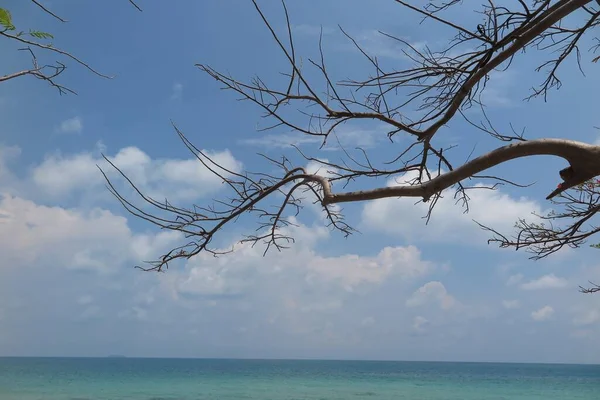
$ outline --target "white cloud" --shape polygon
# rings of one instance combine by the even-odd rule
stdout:
[[[27,332],[39,332],[61,349],[68,349],[71,344],[63,332],[81,335],[88,348],[110,353],[115,343],[127,344],[127,337],[136,337],[135,346],[128,346],[146,356],[157,346],[170,350],[182,343],[198,345],[198,352],[220,345],[225,347],[244,342],[258,356],[267,354],[254,349],[290,349],[291,357],[306,353],[293,347],[299,343],[329,357],[363,351],[370,356],[373,347],[382,347],[380,357],[398,357],[409,353],[414,358],[444,356],[457,338],[476,338],[484,334],[492,340],[497,326],[492,319],[502,307],[514,308],[515,300],[503,300],[492,291],[473,300],[467,286],[460,286],[460,302],[436,279],[419,280],[441,270],[436,264],[427,261],[416,246],[376,247],[344,249],[351,246],[329,246],[329,230],[321,225],[304,225],[288,228],[296,242],[283,252],[272,251],[263,258],[261,246],[240,245],[234,253],[217,258],[203,254],[164,274],[145,274],[130,267],[157,256],[184,240],[175,232],[135,232],[127,219],[102,208],[81,209],[43,206],[17,196],[0,197],[0,253],[4,255],[0,268],[0,299],[3,328],[7,326],[9,341],[0,342],[0,352],[15,348],[30,348],[39,337],[11,333],[27,327]],[[162,164],[134,148],[130,154],[119,152],[124,167],[147,187],[153,187]],[[571,322],[587,329],[597,318],[593,312],[581,312]],[[75,163],[76,157],[56,158],[57,162],[69,160],[75,168],[98,160],[91,155]],[[554,312],[536,310],[524,329],[537,318],[550,318]],[[76,193],[89,182],[73,174],[78,185],[65,187]],[[112,341],[104,343],[84,330],[93,326],[97,336],[110,337]],[[490,328],[469,321],[481,317],[491,319]],[[524,298],[520,307],[530,311],[534,309]],[[50,319],[54,322],[50,331],[41,328]],[[389,354],[390,344],[405,343]],[[170,355],[187,354],[182,344],[179,352]],[[485,304],[491,304],[494,312],[490,313]],[[513,284],[524,283],[522,277]]]
[[[537,279],[532,280],[526,283],[521,284],[520,287],[525,290],[536,290],[551,289],[564,288],[568,286],[568,281],[562,278],[557,277],[553,274],[549,274],[541,277]]]
[[[35,267],[38,263],[46,264],[50,263],[50,267],[60,267],[74,269],[90,269],[102,272],[114,272],[128,260],[133,260],[138,253],[133,246],[137,242],[136,237],[129,229],[126,218],[114,214],[109,211],[97,208],[87,211],[57,207],[40,206],[31,201],[5,194],[0,201],[0,251],[5,261],[1,266],[5,268],[20,268]],[[154,252],[162,248],[156,245]],[[162,243],[167,246],[173,243]]]
[[[350,254],[336,257],[324,257],[316,256],[307,265],[310,273],[307,278],[311,278],[316,273],[322,279],[340,282],[346,288],[352,288],[362,283],[382,283],[388,276],[397,275],[405,279],[411,279],[423,276],[433,271],[433,265],[422,260],[420,251],[414,246],[406,247],[384,247],[376,257],[367,257]]]
[[[91,186],[98,186],[101,182],[101,176],[98,176],[99,172],[96,166],[99,162],[99,159],[95,159],[90,153],[81,153],[69,157],[55,156],[51,156],[47,158],[38,166],[32,171],[32,178],[35,184],[41,188],[47,193],[53,195],[58,195],[67,194],[72,191]]]
[[[174,83],[172,87],[171,99],[174,100],[179,100],[182,98],[183,86],[181,83]]]
[[[547,320],[551,318],[554,314],[554,309],[550,306],[545,306],[533,312],[532,311],[531,316],[534,321],[538,321],[538,322]]]
[[[44,313],[58,326],[73,329],[65,320],[96,322],[121,335],[134,335],[142,346],[149,341],[135,332],[121,332],[121,326],[131,326],[143,331],[148,322],[156,323],[152,331],[162,335],[181,338],[184,332],[201,332],[209,343],[228,344],[242,339],[228,329],[244,327],[243,338],[252,344],[289,346],[298,341],[309,343],[319,349],[329,351],[336,346],[358,349],[385,342],[387,337],[393,337],[395,343],[402,334],[425,338],[448,344],[452,335],[467,335],[467,330],[476,329],[468,322],[473,311],[459,303],[439,281],[428,282],[412,293],[415,280],[434,272],[436,267],[423,259],[415,247],[388,247],[371,256],[355,254],[325,255],[315,250],[315,246],[328,239],[328,229],[300,225],[291,232],[299,241],[284,253],[272,252],[263,258],[261,247],[240,246],[236,252],[217,258],[204,254],[193,259],[182,269],[173,269],[161,275],[136,273],[134,282],[125,269],[141,259],[158,255],[177,238],[164,233],[156,235],[132,233],[125,219],[101,210],[86,212],[41,206],[12,196],[1,203],[0,232],[0,253],[13,258],[2,265],[13,269],[0,268],[0,283],[9,275],[21,274],[19,285],[27,285],[31,281],[46,285],[47,279],[37,278],[42,265],[57,282],[44,290],[21,290],[46,299]],[[61,286],[69,269],[87,262],[88,267],[121,271],[111,277],[112,285],[122,285],[121,292],[98,290],[95,279],[82,279],[83,284],[73,285],[67,281]],[[16,327],[14,311],[8,310],[3,324]],[[432,324],[442,327],[448,337],[428,327]],[[409,311],[396,305],[408,297]],[[45,332],[46,339],[61,341],[51,332]],[[531,318],[548,318],[546,310]],[[60,292],[69,291],[63,304],[60,299]],[[35,324],[36,318],[29,311],[27,317]],[[19,222],[15,216],[27,216]],[[182,328],[173,331],[173,323]],[[157,338],[152,343],[166,343]],[[447,313],[458,308],[459,313]]]
[[[131,239],[134,256],[137,260],[150,260],[157,256],[157,249],[166,249],[174,243],[181,239],[180,233],[176,231],[170,231],[160,231],[154,234],[144,233],[138,233]]]
[[[338,172],[338,169],[328,166],[316,161],[311,161],[307,164],[306,169],[307,173],[310,174],[322,176],[328,178],[335,176],[335,173]],[[326,163],[329,161],[326,159],[321,159],[321,161]]]
[[[328,231],[321,228],[311,228],[301,225],[290,229],[289,234],[295,238],[295,245],[283,254],[272,252],[263,257],[261,248],[246,244],[237,246],[234,253],[221,257],[217,261],[210,255],[202,254],[189,261],[185,273],[180,275],[174,284],[178,292],[208,296],[213,295],[238,295],[246,292],[251,288],[270,280],[284,279],[285,274],[297,278],[296,285],[302,282],[309,286],[338,288],[346,292],[351,292],[360,287],[378,285],[393,277],[403,281],[409,281],[428,274],[434,270],[434,265],[421,259],[421,255],[417,247],[386,247],[373,257],[350,254],[326,257],[315,253],[312,249],[316,242],[328,238]]]
[[[502,303],[503,307],[507,309],[516,309],[520,308],[520,302],[517,300],[503,300]]]
[[[7,269],[14,265],[34,265],[44,258],[52,259],[63,266],[78,267],[89,267],[90,265],[83,265],[83,251],[92,252],[99,256],[95,260],[107,267],[111,260],[122,259],[121,255],[128,252],[122,240],[131,236],[126,219],[115,215],[105,210],[95,209],[85,213],[78,211],[55,207],[40,206],[30,201],[10,196],[4,196],[0,202],[0,253],[4,255],[6,262],[2,264]]]
[[[520,218],[527,217],[533,212],[542,213],[539,204],[525,198],[514,199],[498,190],[475,189],[469,191],[469,212],[464,214],[464,209],[453,197],[453,193],[451,189],[444,191],[444,197],[439,200],[434,209],[430,222],[427,226],[423,217],[427,214],[429,204],[421,202],[415,203],[420,199],[410,198],[391,198],[381,199],[369,202],[364,206],[362,214],[362,224],[369,229],[403,237],[407,240],[414,241],[424,240],[440,242],[461,242],[487,244],[487,236],[482,234],[481,228],[475,224],[473,220],[502,232],[512,232],[515,222]],[[412,178],[413,174],[409,174],[397,179],[401,182]],[[395,181],[389,181],[387,186],[399,186]]]
[[[182,159],[153,159],[137,147],[127,147],[122,149],[109,159],[119,168],[146,194],[159,199],[167,198],[174,200],[192,200],[216,192],[222,185],[221,179],[208,170],[196,158]],[[101,157],[96,157],[90,153],[81,153],[65,156],[59,154],[49,156],[39,165],[33,169],[32,176],[33,182],[46,193],[57,197],[68,195],[75,191],[88,190],[101,187],[104,191],[104,180],[97,167],[99,164],[113,178],[120,179],[117,174]],[[207,155],[217,163],[232,171],[240,171],[242,167],[229,151],[225,150],[218,152],[206,151]]]
[[[414,292],[410,298],[406,302],[407,307],[417,307],[433,303],[437,304],[442,310],[448,310],[458,305],[458,303],[455,298],[448,293],[444,285],[438,281],[432,281],[427,283]]]
[[[74,133],[81,133],[83,129],[83,123],[81,117],[77,116],[72,118],[62,121],[56,129],[57,133],[63,133],[67,134]]]

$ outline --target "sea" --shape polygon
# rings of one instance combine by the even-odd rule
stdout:
[[[543,400],[600,400],[600,365],[572,365],[427,362],[328,361],[185,359],[85,358],[0,358],[0,400],[310,400]]]

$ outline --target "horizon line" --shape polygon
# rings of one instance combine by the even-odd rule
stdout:
[[[470,361],[464,360],[460,361],[456,360],[416,360],[384,359],[361,359],[313,358],[278,358],[274,357],[270,358],[262,357],[179,357],[173,356],[169,357],[161,356],[131,356],[115,354],[114,355],[98,356],[62,356],[6,355],[0,355],[0,359],[105,359],[156,360],[202,360],[209,361],[213,360],[222,361],[305,361],[328,362],[372,362],[395,363],[443,363],[466,364],[510,364],[533,365],[577,365],[600,366],[600,363],[588,362],[564,362],[556,361],[552,362],[536,361]]]

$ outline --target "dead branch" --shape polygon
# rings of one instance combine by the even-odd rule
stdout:
[[[41,9],[46,13],[50,15],[55,18],[61,22],[66,22],[68,21],[64,19],[50,10],[45,6],[39,2],[35,0],[31,0],[35,5]]]
[[[51,45],[36,42],[31,40],[25,39],[21,36],[11,34],[4,31],[0,31],[0,35],[18,42],[34,47],[45,50],[62,55],[72,60],[81,65],[93,73],[101,77],[109,79],[113,77],[101,73],[82,60],[66,51],[62,50]]]
[[[584,287],[580,286],[580,290],[582,293],[589,294],[600,292],[600,285],[596,284],[592,282],[588,282],[593,286],[589,287]]]
[[[563,158],[570,165],[559,172],[562,182],[546,197],[556,202],[566,199],[600,173],[600,147],[564,139],[527,139],[510,125],[510,133],[504,133],[489,119],[481,96],[491,75],[500,68],[510,68],[512,60],[529,50],[556,54],[537,68],[545,77],[541,84],[533,88],[530,98],[547,97],[551,89],[560,89],[559,73],[565,60],[575,55],[579,61],[579,45],[599,23],[600,11],[593,0],[542,0],[518,1],[512,7],[486,2],[479,11],[483,20],[478,26],[467,27],[446,18],[444,14],[449,8],[468,5],[460,1],[430,2],[421,7],[402,0],[396,3],[433,24],[441,24],[457,32],[442,51],[414,45],[391,34],[383,33],[402,46],[402,53],[411,65],[407,68],[387,69],[346,32],[342,30],[372,69],[373,75],[363,79],[336,80],[330,74],[325,61],[322,35],[318,42],[319,57],[308,62],[306,67],[299,62],[288,11],[284,4],[283,13],[287,28],[285,36],[278,34],[255,0],[254,7],[289,66],[287,81],[279,90],[258,76],[244,82],[205,64],[196,64],[199,68],[241,99],[257,106],[271,122],[260,131],[282,128],[322,139],[324,144],[344,124],[357,120],[385,125],[391,144],[399,133],[405,133],[411,141],[392,160],[372,160],[365,149],[349,151],[340,145],[344,157],[338,162],[327,162],[296,148],[303,160],[318,163],[328,172],[327,177],[311,174],[284,155],[280,160],[262,156],[281,172],[277,174],[226,170],[196,147],[175,127],[178,136],[203,166],[221,179],[231,196],[220,198],[208,205],[183,208],[147,197],[108,157],[107,162],[133,190],[142,205],[138,205],[124,196],[108,173],[102,170],[110,190],[129,212],[162,228],[181,232],[191,242],[175,249],[151,263],[150,269],[160,271],[173,260],[192,257],[203,251],[219,253],[211,244],[216,235],[228,225],[245,216],[254,216],[258,222],[257,231],[242,240],[282,249],[294,239],[285,234],[291,219],[302,207],[302,195],[306,194],[320,203],[330,226],[346,235],[354,231],[343,220],[339,204],[395,197],[414,197],[429,203],[428,220],[443,191],[453,187],[458,202],[468,211],[468,190],[475,188],[466,184],[471,178],[492,179],[498,183],[485,187],[492,190],[500,183],[515,184],[509,180],[482,172],[517,158],[547,155]],[[533,248],[537,255],[553,252],[565,245],[578,246],[597,231],[591,228],[584,237],[579,231],[598,210],[583,201],[565,211],[565,215],[573,216],[578,224],[562,230],[551,228],[553,236],[523,221],[517,241],[509,239],[492,230],[502,247]],[[453,160],[451,149],[435,146],[435,136],[441,128],[457,118],[463,118],[477,132],[508,143],[467,162]],[[384,186],[372,183],[379,178],[389,179],[411,176],[398,186]],[[477,123],[465,111],[475,105],[479,106],[483,120]],[[307,66],[317,72],[322,81],[308,80]],[[553,214],[549,220],[560,218]]]
[[[66,68],[66,66],[58,61],[55,65],[44,65],[40,66],[34,53],[31,48],[24,48],[18,50],[30,52],[31,60],[33,65],[31,69],[24,70],[14,73],[2,76],[0,76],[0,82],[6,81],[23,76],[29,75],[41,80],[45,81],[58,90],[60,95],[68,93],[76,94],[76,92],[63,85],[56,82],[55,78],[59,76]]]

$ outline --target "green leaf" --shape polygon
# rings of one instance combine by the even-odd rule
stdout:
[[[10,13],[7,9],[0,8],[0,25],[1,25],[7,30],[13,30],[16,28],[15,27],[12,22],[12,18]]]
[[[41,39],[52,39],[54,38],[52,34],[46,32],[36,31],[30,30],[29,33],[32,36]]]

